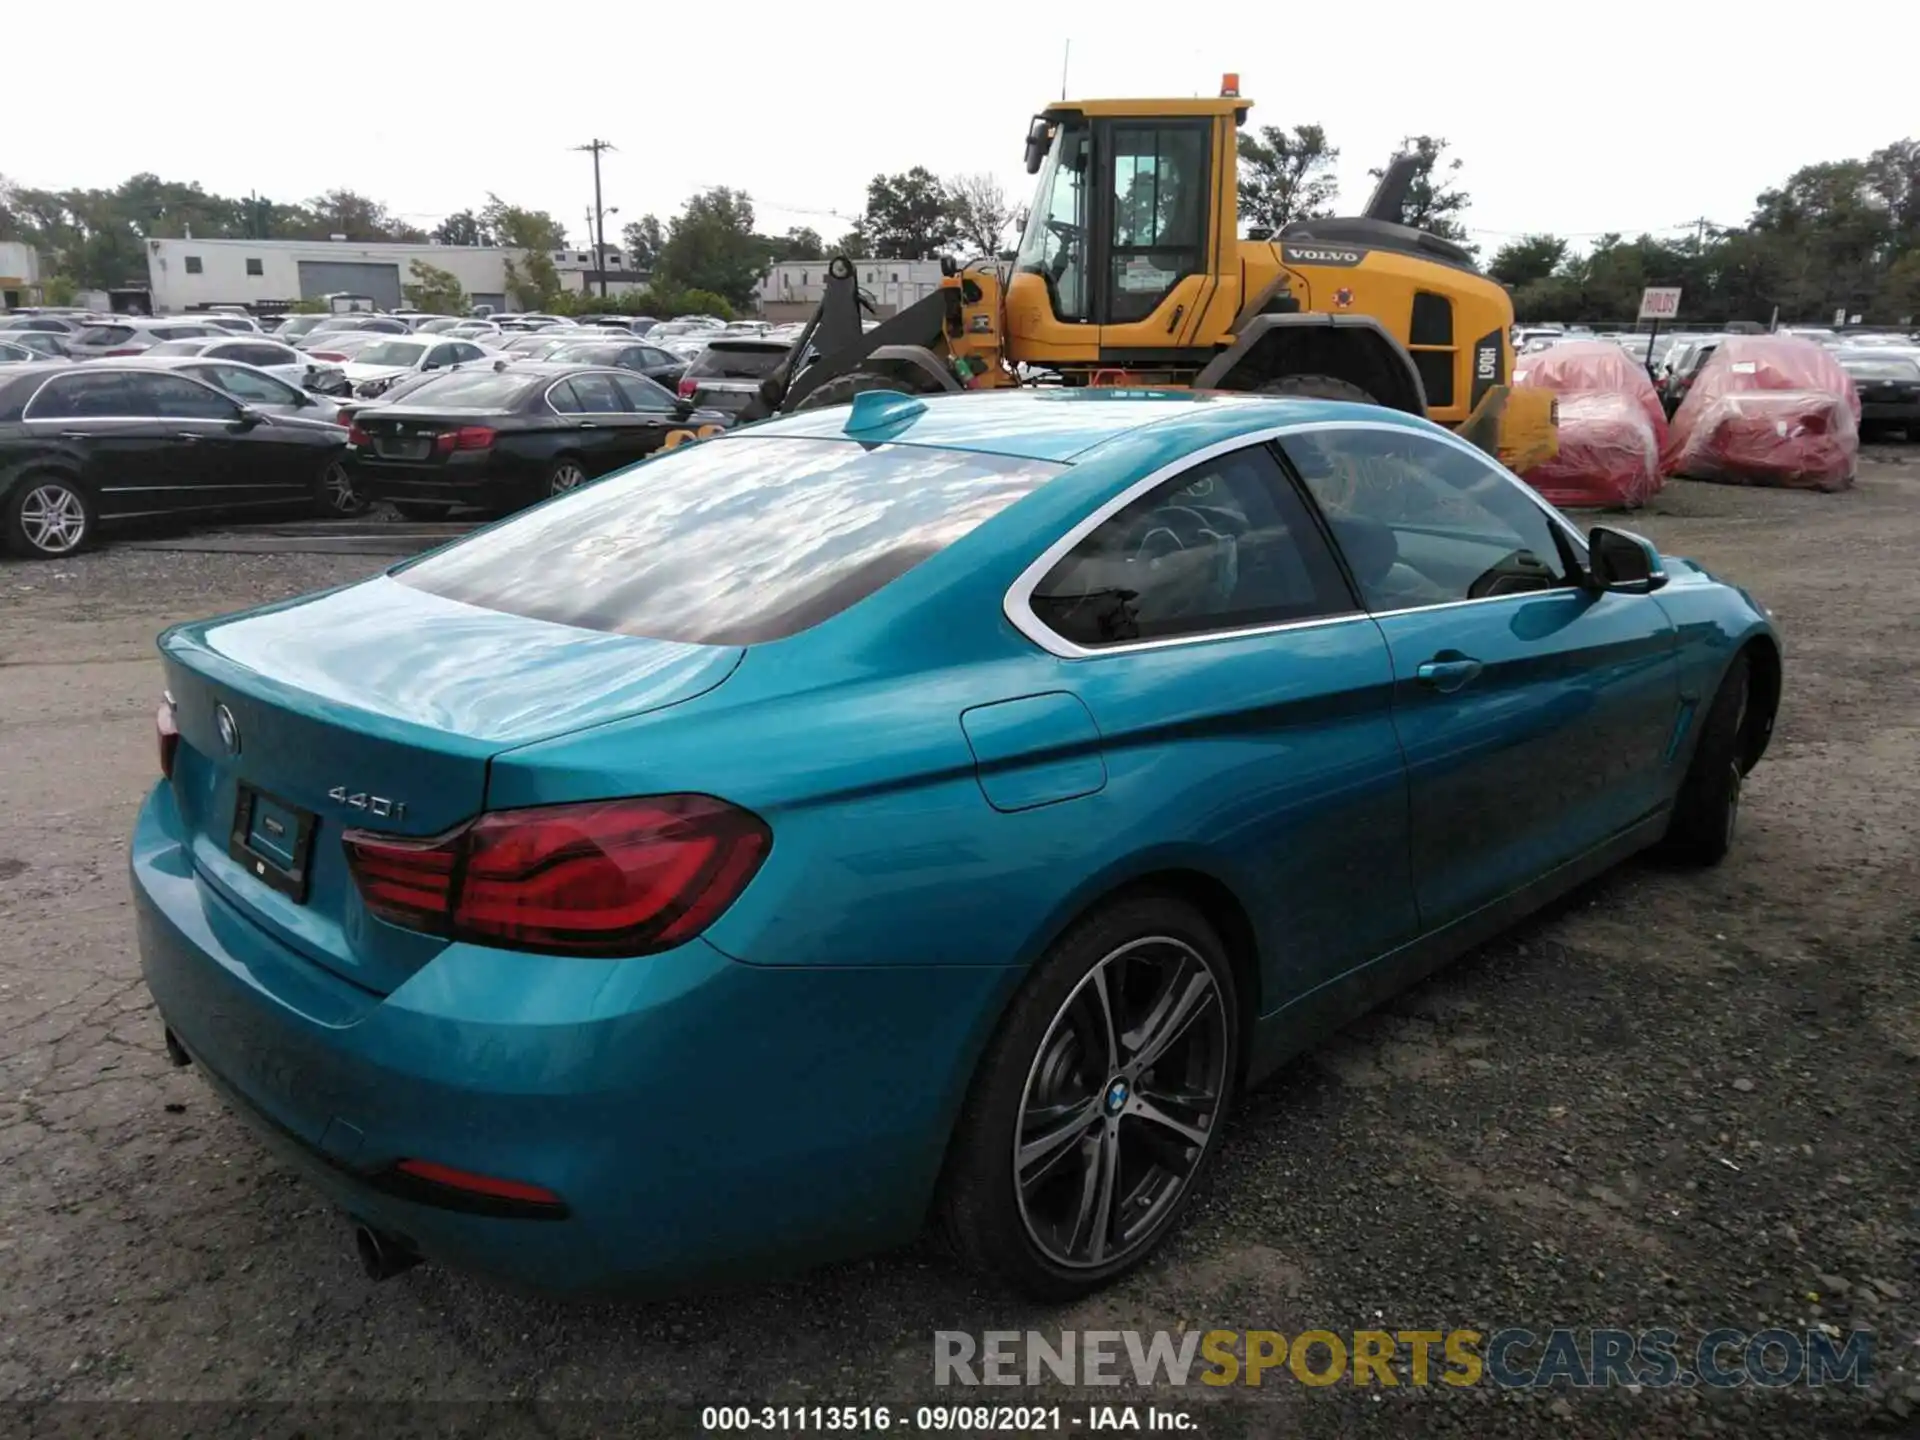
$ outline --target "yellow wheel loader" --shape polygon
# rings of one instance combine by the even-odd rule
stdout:
[[[1403,203],[1416,171],[1412,157],[1395,157],[1362,216],[1295,222],[1276,236],[1238,237],[1236,139],[1250,107],[1230,75],[1218,99],[1065,101],[1034,116],[1026,140],[1026,165],[1039,182],[1013,259],[946,264],[941,289],[862,333],[863,298],[844,256],[829,263],[826,297],[745,418],[843,402],[864,390],[953,391],[1033,384],[1215,389],[1369,402],[1431,417],[1521,470],[1554,455],[1554,402],[1547,392],[1510,389],[1512,308],[1507,291],[1477,270],[1469,253],[1447,240],[1401,223]]]

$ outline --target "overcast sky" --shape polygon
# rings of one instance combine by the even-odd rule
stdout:
[[[1363,204],[1376,166],[1408,131],[1449,138],[1473,202],[1465,222],[1489,251],[1514,233],[1544,230],[1584,240],[1602,231],[1670,230],[1699,216],[1728,225],[1746,219],[1756,193],[1808,162],[1859,156],[1920,129],[1920,4],[1873,0],[1789,8],[1700,0],[1563,4],[1196,5],[1126,0],[1052,5],[623,4],[581,7],[417,0],[353,7],[172,0],[164,6],[95,5],[78,37],[71,9],[21,4],[6,22],[12,53],[73,60],[10,67],[0,171],[22,185],[105,187],[143,169],[220,192],[296,201],[338,186],[366,192],[423,229],[493,193],[553,213],[581,240],[593,190],[589,156],[568,149],[598,136],[619,147],[602,162],[609,232],[651,210],[665,220],[697,189],[725,183],[751,192],[764,231],[810,224],[831,243],[861,210],[868,178],[919,164],[940,173],[993,171],[1020,205],[1031,192],[1019,158],[1027,116],[1060,94],[1063,48],[1072,41],[1067,87],[1073,98],[1212,94],[1224,70],[1239,72],[1255,126],[1320,122],[1340,149],[1343,210]],[[128,85],[88,80],[89,57]]]

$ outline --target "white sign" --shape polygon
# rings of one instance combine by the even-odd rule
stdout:
[[[1835,311],[1832,324],[1836,327],[1840,327],[1845,325],[1847,321],[1847,313],[1844,308],[1840,308]]]
[[[1673,320],[1677,315],[1681,294],[1681,287],[1648,287],[1643,290],[1638,316],[1639,320]]]

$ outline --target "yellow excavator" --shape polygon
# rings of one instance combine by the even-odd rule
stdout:
[[[1469,252],[1448,240],[1402,223],[1405,199],[1418,167],[1409,155],[1394,158],[1361,216],[1294,222],[1275,235],[1238,234],[1237,139],[1251,105],[1229,74],[1218,98],[1061,102],[1033,117],[1026,139],[1026,167],[1039,181],[1020,242],[1011,259],[944,264],[941,288],[866,331],[861,320],[870,309],[845,256],[829,262],[825,298],[744,419],[841,402],[874,388],[924,393],[1034,384],[1208,389],[1342,399],[1391,406],[1448,425],[1519,470],[1555,454],[1555,413],[1550,393],[1510,388],[1512,306],[1505,289],[1478,271]]]

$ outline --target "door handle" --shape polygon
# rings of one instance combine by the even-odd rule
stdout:
[[[182,441],[192,443],[200,441],[203,437],[198,432],[176,432],[175,439]]]
[[[1418,665],[1415,678],[1424,686],[1446,694],[1454,693],[1470,683],[1484,668],[1482,662],[1468,657],[1444,659],[1436,658]]]
[[[90,438],[89,432],[68,430],[59,432],[61,438],[71,440],[81,440]]]
[[[593,429],[598,428],[597,422],[583,420],[576,422],[576,429]]]

